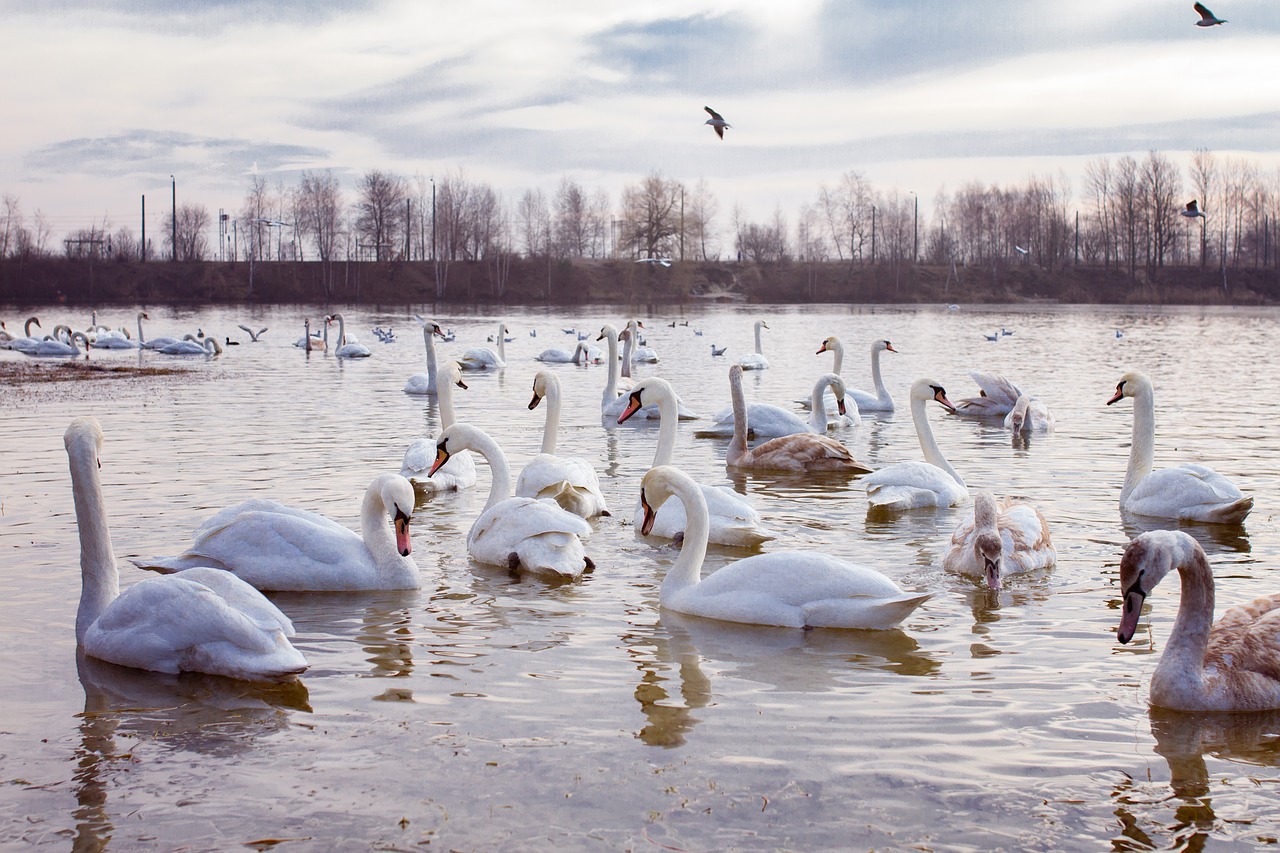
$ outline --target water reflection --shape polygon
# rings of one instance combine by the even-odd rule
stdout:
[[[1180,522],[1170,519],[1162,519],[1128,513],[1121,510],[1121,527],[1126,537],[1131,540],[1144,532],[1175,529],[1183,531],[1195,538],[1208,555],[1227,553],[1249,553],[1251,549],[1249,537],[1243,524],[1219,524]]]
[[[1217,714],[1195,714],[1152,708],[1150,712],[1152,734],[1155,740],[1154,750],[1169,762],[1171,790],[1179,797],[1205,797],[1211,792],[1209,774],[1204,758],[1208,755],[1234,762],[1272,768],[1280,766],[1280,710],[1255,713]]]
[[[257,684],[197,673],[166,675],[117,666],[85,656],[82,650],[77,652],[77,671],[85,693],[84,711],[79,716],[80,745],[76,753],[75,787],[77,806],[73,813],[76,830],[73,851],[105,851],[115,830],[108,805],[108,793],[116,765],[130,757],[127,748],[117,744],[117,736],[172,750],[224,757],[251,751],[259,738],[288,729],[292,711],[310,712],[307,689],[302,683]]]

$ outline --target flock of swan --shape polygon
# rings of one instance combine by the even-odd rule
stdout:
[[[94,418],[79,418],[65,431],[81,545],[82,593],[75,633],[89,655],[127,666],[166,672],[193,670],[250,679],[287,680],[307,665],[290,643],[291,623],[261,592],[415,589],[422,583],[409,535],[418,492],[470,489],[479,483],[473,456],[483,457],[489,471],[489,496],[466,536],[467,553],[477,562],[564,583],[596,568],[586,548],[594,519],[611,514],[592,464],[557,452],[563,393],[554,369],[535,370],[529,408],[545,410],[542,449],[516,476],[497,438],[457,418],[452,394],[468,371],[508,369],[506,326],[500,325],[490,347],[471,348],[458,360],[438,360],[433,339],[446,337],[438,323],[421,319],[428,372],[410,377],[403,391],[437,397],[441,431],[408,446],[400,472],[378,474],[365,492],[359,534],[315,513],[256,498],[218,511],[196,530],[191,542],[176,555],[133,558],[135,565],[161,573],[121,591],[98,473],[103,434]],[[876,569],[810,551],[771,551],[736,559],[703,579],[703,561],[710,543],[758,550],[776,538],[754,505],[727,488],[700,484],[679,467],[675,452],[678,423],[692,417],[669,380],[653,374],[637,381],[628,374],[643,341],[643,325],[632,319],[622,330],[606,324],[595,337],[607,356],[580,335],[575,352],[544,350],[538,362],[608,365],[600,412],[603,423],[655,418],[658,429],[652,464],[636,486],[633,526],[639,535],[670,539],[681,551],[660,585],[659,605],[672,611],[731,622],[798,628],[887,629],[898,625],[930,596],[903,589]],[[860,477],[872,512],[887,515],[918,507],[973,506],[952,533],[941,564],[998,590],[1018,574],[1054,565],[1056,555],[1046,518],[1032,503],[971,491],[940,448],[928,419],[932,402],[951,416],[997,418],[1016,434],[1054,429],[1052,412],[1001,375],[973,372],[979,394],[952,402],[941,382],[925,377],[910,383],[906,398],[921,455],[873,470],[827,433],[829,419],[895,408],[881,374],[880,356],[897,350],[885,339],[870,344],[873,392],[847,388],[840,376],[844,350],[839,337],[825,337],[817,351],[834,353],[834,370],[819,377],[808,400],[808,421],[780,406],[745,401],[743,370],[769,368],[761,350],[762,321],[755,323],[756,351],[728,369],[731,410],[714,418],[713,434],[729,435],[726,469]],[[1182,595],[1176,622],[1150,685],[1151,703],[1180,710],[1257,710],[1280,707],[1280,593],[1229,610],[1214,624],[1214,582],[1207,558],[1194,537],[1175,529],[1144,532],[1127,545],[1121,563],[1122,612],[1117,639],[1128,643],[1155,586],[1174,569],[1181,575]],[[1240,524],[1254,501],[1213,469],[1193,463],[1154,469],[1154,387],[1149,377],[1135,370],[1122,376],[1108,405],[1133,400],[1132,439],[1120,510],[1169,523]],[[338,350],[351,345],[341,314],[327,316],[318,338],[306,327],[298,345],[327,347],[327,328],[338,322]]]

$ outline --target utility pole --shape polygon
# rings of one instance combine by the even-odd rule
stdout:
[[[411,199],[406,198],[405,244],[404,252],[406,261],[411,261],[411,224],[412,220],[411,215]]]
[[[431,223],[432,227],[431,260],[435,263],[437,250],[436,219],[436,187],[434,177],[431,178],[432,192],[432,212]]]
[[[140,253],[142,262],[146,262],[146,229],[145,225],[146,221],[145,206],[145,193],[141,197],[141,244]]]
[[[176,226],[176,181],[171,174],[172,198],[173,207],[172,212],[172,237],[173,261],[176,262],[178,258],[177,229]]]
[[[871,208],[872,213],[871,254],[871,264],[874,266],[876,258],[876,208],[873,204]]]
[[[914,205],[913,214],[913,265],[917,262],[918,258],[918,195],[913,192]]]

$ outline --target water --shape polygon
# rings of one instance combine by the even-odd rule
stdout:
[[[770,370],[746,375],[748,397],[789,406],[832,362],[813,353],[828,333],[846,341],[845,380],[869,389],[866,351],[872,338],[889,338],[901,352],[883,356],[884,377],[900,408],[837,434],[873,467],[920,456],[904,397],[911,380],[927,375],[942,382],[953,400],[976,393],[968,369],[1000,371],[1049,402],[1058,430],[1017,448],[999,426],[928,412],[941,448],[972,487],[1033,499],[1051,522],[1059,563],[992,593],[938,565],[961,508],[870,520],[860,485],[725,474],[723,441],[693,438],[693,424],[681,425],[676,462],[704,483],[730,483],[751,496],[779,538],[769,548],[813,548],[877,567],[906,587],[935,593],[897,632],[792,631],[717,624],[658,611],[657,587],[674,554],[634,535],[630,517],[656,442],[656,428],[602,428],[597,414],[606,368],[553,365],[566,390],[559,449],[593,461],[615,516],[598,521],[587,548],[599,568],[581,582],[553,587],[469,562],[463,542],[489,486],[483,464],[477,490],[426,500],[412,523],[420,592],[274,596],[294,621],[311,668],[294,689],[262,688],[211,678],[167,678],[76,660],[73,626],[78,589],[78,548],[62,434],[72,417],[92,413],[103,423],[102,475],[125,584],[140,578],[127,556],[176,552],[210,512],[251,495],[275,497],[357,528],[360,496],[374,474],[397,469],[408,441],[437,427],[434,403],[400,392],[424,361],[420,332],[401,310],[345,312],[374,357],[354,363],[294,349],[307,308],[151,309],[148,335],[203,330],[247,341],[214,360],[94,351],[94,365],[184,365],[183,375],[5,386],[0,439],[0,845],[10,848],[226,850],[255,842],[278,849],[629,850],[876,850],[1253,849],[1280,836],[1280,715],[1227,718],[1150,712],[1145,691],[1177,607],[1176,583],[1164,583],[1132,644],[1116,644],[1118,556],[1129,537],[1116,505],[1128,450],[1132,404],[1103,405],[1126,369],[1151,373],[1157,388],[1157,461],[1210,463],[1257,499],[1244,529],[1189,528],[1206,545],[1218,579],[1220,607],[1272,591],[1280,540],[1272,497],[1280,486],[1275,309],[903,308],[700,306],[639,312],[662,363],[635,369],[668,377],[691,408],[710,415],[728,403],[728,360],[751,349],[753,319],[764,316]],[[527,410],[538,351],[577,343],[562,327],[595,331],[628,313],[598,306],[561,314],[529,309],[437,317],[458,339],[439,348],[455,355],[509,324],[508,368],[455,392],[459,416],[493,432],[517,471],[538,449],[543,410]],[[88,321],[57,307],[41,312],[42,323]],[[384,346],[368,330],[393,325],[400,340]],[[708,570],[743,555],[712,547]],[[235,326],[271,327],[256,345]],[[110,310],[104,320],[132,325],[133,310]],[[1015,333],[991,344],[982,335],[1003,325]]]

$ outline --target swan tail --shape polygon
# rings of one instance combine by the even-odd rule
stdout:
[[[213,568],[226,571],[226,567],[217,561],[210,558],[190,555],[181,555],[168,557],[138,557],[129,559],[138,568],[162,574],[172,574],[195,568]]]
[[[806,606],[803,613],[806,627],[824,627],[875,630],[888,630],[896,627],[925,601],[931,597],[931,593],[909,593],[885,598],[857,596],[819,601]]]
[[[1245,496],[1229,504],[1213,507],[1202,520],[1215,523],[1236,524],[1243,522],[1253,508],[1254,500],[1252,496]]]
[[[717,535],[713,535],[712,541],[726,545],[751,548],[756,548],[771,540],[776,539],[776,534],[764,528],[743,526],[726,528]]]

